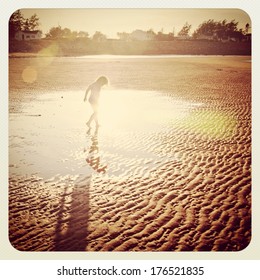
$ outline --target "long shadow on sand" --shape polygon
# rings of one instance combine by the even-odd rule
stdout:
[[[90,185],[91,177],[87,177],[82,182],[74,186],[71,193],[71,187],[66,187],[62,196],[60,204],[60,209],[57,216],[57,223],[55,232],[54,247],[54,251],[85,251],[87,244],[88,227],[89,211],[89,189]]]
[[[92,176],[91,175],[78,182],[73,186],[67,185],[64,190],[64,192],[61,197],[60,205],[60,209],[57,215],[57,223],[55,231],[54,246],[54,251],[86,251],[88,231],[89,209],[89,191]],[[88,150],[86,161],[89,166],[98,173],[106,173],[107,166],[100,163],[99,147],[98,142],[98,128],[92,134],[90,128],[87,133],[87,134],[91,141],[90,146],[87,150]]]

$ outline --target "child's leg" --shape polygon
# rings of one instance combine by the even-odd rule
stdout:
[[[97,128],[99,126],[98,119],[98,106],[95,104],[91,104],[93,110],[93,114],[91,115],[89,121],[88,119],[87,125],[90,127],[92,121],[94,120],[96,124]]]
[[[90,117],[87,123],[86,122],[87,126],[91,127],[90,126],[92,121],[93,121],[94,117],[94,112]]]
[[[92,104],[93,112],[94,110],[93,116],[93,120],[95,121],[97,128],[99,126],[98,119],[98,104],[96,103],[94,104]]]
[[[98,117],[98,113],[99,112],[95,111],[92,116],[93,116],[93,120],[95,121],[96,125],[97,128],[99,126]]]

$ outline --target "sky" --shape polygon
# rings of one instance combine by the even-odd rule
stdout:
[[[59,25],[63,28],[68,28],[72,31],[86,31],[91,36],[97,31],[101,32],[109,38],[118,38],[117,32],[126,32],[130,33],[136,29],[140,29],[146,31],[152,28],[155,32],[162,31],[165,33],[174,32],[175,36],[178,33],[186,22],[192,25],[191,29],[191,33],[198,28],[201,23],[207,20],[212,19],[216,21],[225,20],[230,21],[234,19],[237,22],[239,22],[238,27],[244,29],[247,23],[251,24],[251,20],[247,13],[239,9],[154,9],[107,9],[22,9],[21,11],[25,18],[28,18],[36,13],[39,18],[40,25],[39,28],[43,33],[44,36],[52,27],[56,27]]]

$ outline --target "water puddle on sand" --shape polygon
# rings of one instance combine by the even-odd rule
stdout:
[[[23,113],[9,115],[9,166],[10,176],[15,175],[29,176],[34,175],[46,178],[58,175],[63,176],[70,174],[86,175],[105,174],[109,176],[129,176],[147,172],[167,159],[167,157],[156,153],[154,147],[159,144],[154,136],[169,130],[169,124],[186,116],[194,106],[200,106],[200,104],[193,104],[165,96],[161,93],[144,91],[104,89],[101,94],[101,101],[99,111],[100,127],[97,131],[94,126],[89,130],[85,124],[92,112],[89,104],[83,102],[84,92],[79,91],[71,92],[51,92],[42,94],[34,101],[23,104]]]

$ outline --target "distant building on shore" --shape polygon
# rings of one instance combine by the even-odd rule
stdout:
[[[132,40],[143,41],[153,40],[154,39],[154,35],[151,33],[141,30],[137,30],[133,31],[130,35],[130,39]]]
[[[217,40],[216,37],[215,33],[214,35],[210,35],[200,34],[195,38],[198,40],[206,40],[210,41]]]
[[[175,37],[175,39],[180,40],[190,40],[193,38],[191,36],[187,34],[188,35],[180,35]]]
[[[218,36],[217,32],[212,35],[208,35],[200,34],[196,36],[196,40],[213,41],[220,41],[224,43],[227,42],[243,42],[247,41],[250,42],[251,40],[251,34],[243,34],[242,32],[238,31],[234,31],[228,35],[222,36]]]
[[[149,32],[137,29],[138,30],[135,30],[131,33],[121,32],[123,33],[117,33],[118,37],[119,35],[120,40],[125,41],[150,41],[155,39],[155,34],[153,32]]]
[[[26,41],[30,40],[41,39],[42,33],[42,32],[38,30],[39,31],[19,31],[15,33],[15,39],[19,41]]]

